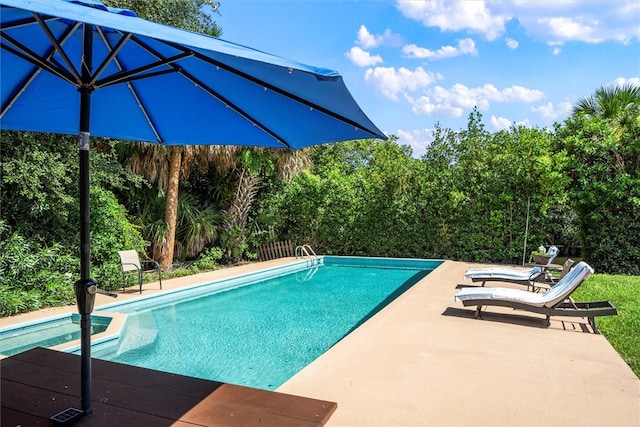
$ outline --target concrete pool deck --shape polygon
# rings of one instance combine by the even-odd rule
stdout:
[[[474,310],[464,308],[453,300],[458,285],[464,283],[463,274],[470,264],[447,261],[433,272],[279,388],[279,392],[336,402],[338,408],[326,424],[331,427],[366,426],[495,425],[564,426],[640,426],[640,381],[603,336],[592,333],[585,320],[567,321],[552,320],[549,328],[542,328],[542,315],[492,307],[480,321],[473,318]],[[164,290],[213,280],[290,262],[290,258],[225,269],[205,274],[162,281]],[[73,307],[51,309],[2,319],[2,326],[75,311]],[[118,294],[118,301],[140,296],[132,289]],[[143,295],[159,293],[156,283],[144,286]],[[110,297],[98,296],[96,307],[114,302]]]

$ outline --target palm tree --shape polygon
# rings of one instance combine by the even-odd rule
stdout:
[[[272,160],[274,163],[278,176],[286,182],[289,182],[296,175],[302,171],[311,167],[311,161],[308,149],[293,150],[272,149],[270,151]]]
[[[257,195],[262,179],[262,172],[275,170],[283,181],[290,181],[294,176],[310,166],[310,159],[307,150],[261,149],[257,148],[251,149],[245,148],[241,153],[238,159],[237,166],[238,175],[236,189],[228,208],[225,212],[222,229],[223,233],[223,243],[226,259],[232,263],[239,262],[246,246],[246,230],[250,212]]]
[[[198,168],[203,171],[213,168],[222,173],[235,168],[241,147],[235,146],[178,146],[166,147],[155,144],[138,143],[125,145],[121,157],[133,173],[144,176],[152,183],[156,184],[158,188],[164,195],[164,217],[163,221],[153,223],[151,232],[146,234],[152,237],[153,256],[160,264],[164,270],[172,266],[176,247],[180,255],[183,245],[187,248],[185,254],[192,255],[197,253],[197,248],[210,241],[216,233],[211,227],[203,227],[198,235],[198,244],[194,246],[189,242],[176,241],[176,234],[179,223],[184,227],[184,222],[179,220],[179,205],[188,206],[181,197],[179,193],[180,182],[184,182],[189,178],[190,172]]]
[[[600,86],[592,96],[579,99],[573,109],[573,115],[583,114],[594,117],[606,120],[610,120],[614,136],[618,139],[624,134],[625,130],[633,126],[640,125],[640,85],[631,83],[625,83],[621,85]]]
[[[237,174],[235,190],[226,210],[222,227],[228,259],[233,262],[237,262],[243,253],[247,220],[262,179],[261,172],[264,168],[274,169],[283,180],[288,181],[295,175],[311,165],[307,150],[257,149],[252,150],[238,146],[200,146],[164,147],[156,144],[138,143],[122,145],[121,157],[133,173],[144,176],[158,187],[164,196],[164,219],[160,221],[153,219],[146,226],[150,229],[144,234],[151,238],[153,256],[165,270],[172,265],[174,257],[183,254],[192,256],[197,254],[204,244],[210,243],[217,232],[210,226],[200,226],[196,244],[188,238],[180,239],[184,236],[194,237],[193,231],[184,234],[184,226],[195,226],[194,219],[185,216],[186,198],[179,193],[180,182],[185,182],[196,168],[202,171],[215,170],[220,177],[231,172]]]
[[[303,170],[310,167],[311,160],[306,150],[291,150],[255,148],[251,149],[245,148],[239,156],[236,169],[238,175],[236,189],[226,211],[222,226],[222,241],[225,252],[225,256],[232,264],[240,261],[246,247],[246,231],[250,213],[262,181],[262,175],[264,171],[270,172],[275,170],[281,179],[288,181]]]

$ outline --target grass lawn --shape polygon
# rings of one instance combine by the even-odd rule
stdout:
[[[573,300],[578,301],[585,301],[608,300],[618,309],[618,316],[609,316],[597,318],[598,328],[615,349],[640,379],[640,276],[607,275],[603,274],[595,274],[573,293]]]

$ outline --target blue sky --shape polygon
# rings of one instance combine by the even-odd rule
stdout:
[[[627,82],[640,83],[640,1],[478,1],[304,0],[221,0],[220,14],[213,17],[223,30],[223,39],[311,65],[334,69],[340,72],[353,96],[372,121],[385,133],[397,135],[401,144],[410,145],[418,158],[432,139],[431,133],[436,123],[454,130],[464,129],[473,106],[477,106],[488,130],[506,129],[514,123],[528,126],[547,127],[566,118],[576,100],[591,95],[599,86]]]

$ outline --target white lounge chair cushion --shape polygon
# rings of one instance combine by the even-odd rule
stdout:
[[[509,300],[515,301],[534,306],[541,307],[545,304],[544,294],[541,294],[519,289],[494,287],[468,287],[462,289],[459,293],[455,295],[455,300],[458,301],[480,299]]]
[[[595,270],[585,262],[580,262],[565,275],[558,283],[542,294],[546,300],[545,306],[552,307],[570,296],[576,288],[590,276]]]
[[[535,267],[525,270],[521,270],[502,267],[495,267],[497,268],[471,269],[466,271],[464,277],[466,279],[480,279],[484,278],[493,279],[521,280],[525,281],[530,279],[533,275],[539,275],[542,271],[541,267]]]

